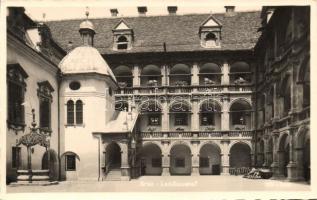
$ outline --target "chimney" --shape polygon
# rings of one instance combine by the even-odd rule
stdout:
[[[235,14],[235,6],[226,6],[225,5],[226,13],[225,12],[226,16],[234,16]]]
[[[167,8],[169,15],[176,15],[176,14],[178,7],[176,6],[168,6]]]
[[[110,10],[112,18],[113,17],[117,17],[118,13],[118,9],[117,8],[114,8],[110,9]]]
[[[138,9],[139,16],[146,16],[147,8],[146,6],[140,6],[142,7],[137,7]]]

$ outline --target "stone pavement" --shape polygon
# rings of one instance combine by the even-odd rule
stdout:
[[[167,176],[143,176],[138,179],[134,179],[130,181],[115,181],[93,182],[82,182],[84,181],[71,182],[67,181],[61,182],[57,185],[43,186],[7,186],[7,193],[36,192],[221,192],[226,191],[230,192],[257,191],[310,191],[310,185],[303,183],[288,182],[284,180],[247,179],[243,178],[240,176]]]

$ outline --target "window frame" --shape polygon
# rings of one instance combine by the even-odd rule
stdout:
[[[83,101],[79,99],[79,100],[76,101],[75,108],[75,124],[78,125],[82,125],[83,123]]]
[[[188,124],[188,114],[186,113],[175,113],[174,118],[175,116],[174,121],[174,125],[177,126],[187,126]],[[179,120],[181,119],[183,121],[180,123],[177,121]]]
[[[148,123],[149,126],[160,126],[161,124],[161,115],[159,114],[149,114],[148,119],[149,120]],[[152,123],[151,119],[153,118],[157,118],[157,123]]]
[[[76,163],[76,155],[72,154],[68,155],[65,155],[65,171],[76,171],[76,166],[77,168]],[[69,160],[70,158],[74,160],[72,160],[74,162],[70,164],[69,162],[70,160]],[[72,166],[72,168],[69,167]],[[72,164],[74,165],[71,165]]]
[[[52,115],[51,109],[51,105],[53,101],[53,97],[52,94],[54,91],[53,87],[51,85],[48,81],[44,81],[42,82],[38,82],[38,88],[37,92],[39,100],[39,125],[40,129],[46,131],[50,133],[52,132],[51,127],[52,126],[51,119],[51,113]],[[43,107],[45,106],[46,103],[47,108]],[[44,116],[44,120],[43,118]]]

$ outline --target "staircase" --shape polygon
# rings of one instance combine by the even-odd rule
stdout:
[[[121,181],[121,169],[119,168],[115,168],[117,169],[110,169],[106,176],[105,180],[108,181]]]

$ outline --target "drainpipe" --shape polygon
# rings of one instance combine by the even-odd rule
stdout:
[[[58,180],[61,181],[61,154],[60,154],[61,152],[60,147],[61,149],[61,144],[59,143],[61,143],[60,139],[61,141],[60,130],[60,86],[62,78],[62,75],[60,69],[57,72],[57,84],[58,82],[57,86],[58,88],[57,92],[58,98],[57,97],[58,111],[58,164],[59,162],[58,169],[59,174],[58,176]]]
[[[257,63],[256,61],[255,74],[255,116],[254,114],[255,118],[255,131],[254,135],[255,139],[254,140],[255,144],[254,149],[254,166],[257,167],[258,167],[257,156],[257,144],[258,136],[257,132],[258,128],[258,120],[257,113],[258,115],[257,104],[258,104],[257,99],[258,101],[257,97],[258,91],[257,92],[258,86],[258,67],[259,63],[258,59],[256,59]],[[255,53],[253,53],[254,55],[255,57]]]

